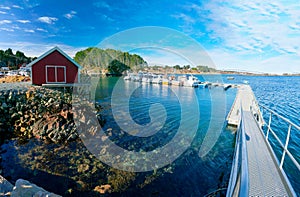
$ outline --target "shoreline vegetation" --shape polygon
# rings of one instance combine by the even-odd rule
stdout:
[[[144,71],[147,71],[153,73],[159,74],[163,74],[162,75],[167,73],[168,74],[184,74],[203,75],[235,75],[254,76],[300,76],[300,73],[285,73],[281,74],[267,73],[260,73],[248,72],[230,71],[224,71],[206,72],[202,72],[187,70],[183,70],[172,72],[167,72],[162,69],[160,70],[148,69]]]
[[[119,50],[109,49],[102,49],[94,47],[90,47],[75,53],[74,60],[78,63],[83,66],[82,72],[86,74],[93,75],[104,75],[106,74],[114,76],[115,75],[117,76],[123,74],[128,70],[132,72],[136,72],[141,71],[154,73],[159,74],[192,74],[211,75],[215,74],[238,75],[261,76],[300,76],[300,72],[298,73],[283,73],[279,74],[273,73],[268,73],[247,71],[229,70],[221,70],[207,66],[203,65],[199,65],[192,67],[189,65],[166,65],[162,66],[154,65],[149,66],[147,62],[140,56],[136,54],[131,54],[127,52],[123,52]],[[10,47],[6,50],[0,50],[0,72],[6,72],[3,68],[14,70],[24,66],[32,61],[36,59],[36,57],[26,57],[24,53],[18,50],[15,55]],[[1,80],[0,83],[4,83]],[[1,73],[0,74],[1,79]]]

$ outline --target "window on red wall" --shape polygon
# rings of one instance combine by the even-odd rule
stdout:
[[[47,65],[46,68],[46,83],[66,83],[66,68],[65,66],[51,65]]]

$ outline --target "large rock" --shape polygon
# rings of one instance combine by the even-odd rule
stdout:
[[[54,194],[47,191],[40,187],[36,186],[36,185],[31,183],[28,181],[22,179],[18,179],[16,182],[16,184],[12,192],[11,193],[11,197],[21,197],[19,196],[26,197],[59,197],[59,195]]]
[[[5,195],[13,190],[13,185],[0,175],[0,196],[5,196]]]

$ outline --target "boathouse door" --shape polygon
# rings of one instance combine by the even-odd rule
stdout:
[[[66,67],[64,66],[52,66],[47,65],[46,68],[46,83],[66,83]]]

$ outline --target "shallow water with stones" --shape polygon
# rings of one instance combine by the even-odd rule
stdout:
[[[2,168],[1,174],[13,182],[19,178],[27,179],[41,186],[50,191],[66,196],[86,196],[97,195],[93,190],[97,185],[110,184],[114,187],[112,196],[130,196],[144,194],[156,196],[202,196],[220,188],[226,188],[229,177],[234,147],[234,134],[229,130],[224,129],[212,150],[203,158],[199,157],[199,151],[211,118],[210,109],[211,99],[210,95],[211,91],[223,92],[223,89],[189,89],[196,94],[199,101],[200,117],[199,128],[189,149],[171,164],[155,171],[139,173],[130,173],[116,170],[101,162],[90,153],[80,141],[73,142],[65,146],[44,143],[35,139],[20,145],[15,139],[1,146]],[[116,136],[110,136],[117,144],[129,150],[151,150],[171,140],[178,125],[178,115],[180,111],[179,103],[170,89],[158,86],[148,86],[144,85],[137,89],[130,100],[132,104],[131,115],[136,122],[143,125],[150,121],[148,111],[150,104],[159,102],[169,110],[169,118],[164,129],[170,128],[170,132],[166,131],[143,141],[133,141],[128,135],[123,139]],[[300,77],[284,76],[248,76],[234,75],[234,80],[227,81],[226,76],[222,76],[222,81],[230,83],[242,83],[244,79],[248,81],[260,103],[276,111],[300,126],[299,114],[300,94],[298,90],[300,83]],[[121,132],[114,120],[110,107],[111,93],[118,78],[105,78],[100,80],[95,99],[103,106],[105,117],[107,121],[103,129],[109,132],[117,133]],[[299,174],[288,161],[284,167],[295,189],[299,193],[300,188],[298,180]],[[289,149],[299,162],[299,131],[293,130]],[[228,112],[235,96],[236,90],[230,89],[226,93],[226,112]],[[284,140],[286,129],[277,119],[273,124],[280,137]],[[212,75],[198,76],[199,80],[204,78],[210,81],[219,81],[221,79]],[[280,148],[274,144],[276,154],[280,156]],[[166,141],[159,141],[163,136]]]

